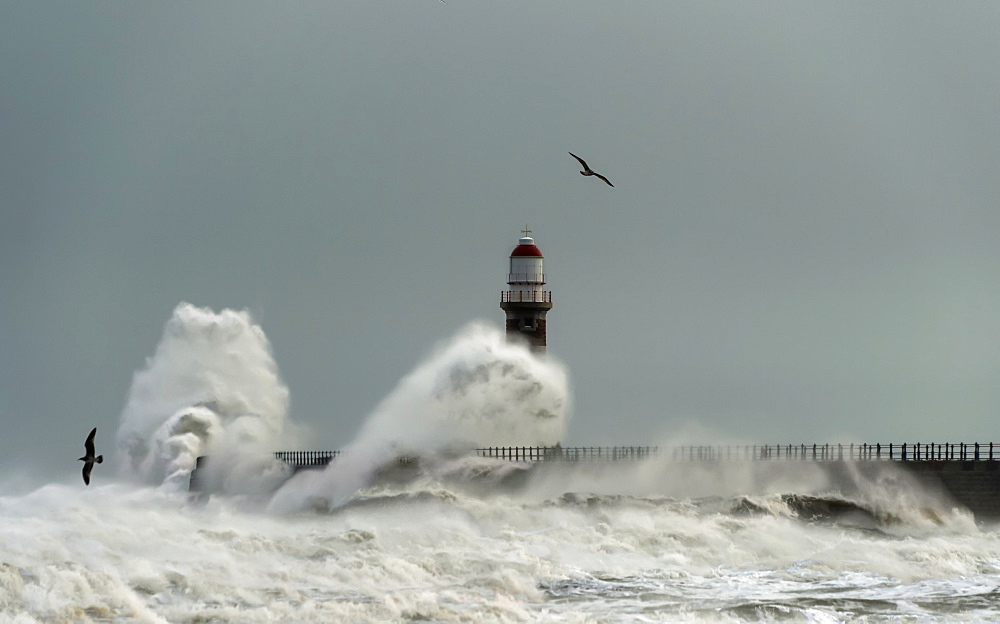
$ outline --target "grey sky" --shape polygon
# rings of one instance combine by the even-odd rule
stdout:
[[[398,2],[8,2],[0,10],[0,407],[2,465],[62,475],[68,468],[49,458],[75,455],[94,424],[110,447],[132,375],[153,352],[176,303],[249,309],[268,335],[291,396],[291,417],[314,428],[316,447],[343,446],[380,399],[435,345],[473,318],[503,322],[498,303],[509,253],[526,222],[544,253],[555,304],[548,317],[550,352],[569,367],[576,408],[567,444],[648,444],[689,421],[728,437],[787,443],[851,439],[871,441],[989,441],[1000,404],[1000,209],[1000,38],[1000,6],[994,3],[502,2],[407,0]],[[568,150],[580,155],[617,186],[582,177]]]

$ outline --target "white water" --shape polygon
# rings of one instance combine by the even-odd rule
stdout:
[[[202,506],[189,504],[184,495],[165,490],[115,484],[86,488],[51,485],[20,497],[0,497],[0,621],[249,622],[392,622],[409,621],[486,622],[800,621],[990,621],[1000,617],[1000,535],[977,527],[961,514],[949,515],[941,526],[889,525],[873,529],[796,519],[776,496],[755,498],[769,511],[751,515],[735,512],[728,501],[578,494],[539,499],[532,490],[500,495],[474,495],[427,477],[406,487],[366,488],[334,513],[269,514],[247,509],[228,497],[216,497]]]
[[[267,494],[284,477],[265,456],[289,432],[288,397],[263,333],[246,314],[178,307],[154,356],[135,377],[119,430],[123,479],[110,482],[110,471],[96,472],[92,487],[48,485],[27,494],[0,493],[0,622],[642,622],[681,621],[907,622],[994,621],[1000,618],[1000,533],[920,493],[863,482],[853,496],[854,514],[811,519],[781,495],[811,494],[830,501],[840,497],[817,471],[734,466],[724,471],[654,460],[639,463],[554,465],[534,469],[450,452],[488,435],[518,444],[514,431],[530,436],[523,445],[558,441],[569,419],[567,375],[554,360],[542,361],[503,343],[497,330],[473,325],[422,362],[374,412],[340,467],[288,482],[272,500]],[[208,452],[223,458],[213,470],[226,493],[195,504],[182,489],[195,456]],[[375,467],[400,449],[421,454],[421,465],[404,483],[374,482]]]
[[[484,324],[474,323],[463,329],[402,380],[366,421],[357,439],[344,447],[345,455],[321,474],[310,472],[300,473],[277,492],[271,510],[290,511],[313,505],[319,499],[334,507],[347,501],[356,491],[370,482],[374,472],[400,454],[432,454],[452,450],[468,450],[487,443],[493,446],[528,446],[551,445],[560,441],[566,429],[570,404],[567,374],[555,360],[535,358],[525,347],[507,344],[501,332]]]
[[[279,374],[263,329],[253,323],[247,312],[225,310],[220,313],[186,304],[180,304],[167,324],[160,342],[146,366],[135,374],[117,434],[122,476],[151,484],[166,484],[176,489],[187,490],[188,478],[198,456],[212,454],[219,478],[231,493],[259,487],[255,477],[266,469],[271,452],[297,443],[288,419],[289,393]]]

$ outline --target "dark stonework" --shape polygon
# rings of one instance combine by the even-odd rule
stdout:
[[[885,480],[891,481],[893,472],[901,472],[909,476],[927,492],[940,495],[970,510],[978,520],[993,521],[1000,519],[1000,461],[922,460],[898,461],[860,461],[855,463],[836,461],[823,463],[833,483],[848,493],[857,485],[855,480],[858,476],[877,482]]]
[[[525,319],[516,318],[512,319],[508,318],[506,321],[506,334],[509,340],[510,338],[526,340],[531,347],[544,349],[546,345],[546,323],[545,319],[534,319],[534,329],[524,329]]]

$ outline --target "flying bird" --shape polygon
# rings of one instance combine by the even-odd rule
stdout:
[[[94,441],[97,428],[95,427],[90,433],[85,442],[85,455],[77,460],[85,462],[82,470],[82,474],[85,485],[89,485],[90,481],[90,476],[94,463],[103,463],[103,455],[99,455],[95,457],[95,450]]]
[[[574,154],[570,152],[569,154],[575,158],[581,165],[585,169],[582,171],[580,171],[581,175],[588,176],[595,176],[602,180],[610,186],[615,187],[606,177],[591,170],[590,168],[584,160]]]

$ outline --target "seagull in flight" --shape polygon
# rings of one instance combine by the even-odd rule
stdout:
[[[581,165],[585,169],[582,171],[580,171],[581,175],[588,176],[595,176],[602,180],[610,186],[615,187],[606,177],[591,170],[585,161],[571,152],[568,153],[575,158]]]
[[[77,460],[85,462],[82,470],[82,474],[85,485],[89,485],[90,481],[90,476],[94,463],[103,463],[103,455],[99,455],[95,457],[95,450],[94,441],[97,428],[95,427],[90,433],[85,442],[85,455]]]

